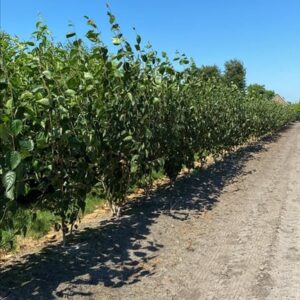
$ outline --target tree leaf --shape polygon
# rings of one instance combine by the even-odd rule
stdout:
[[[47,98],[43,98],[39,100],[36,102],[44,106],[50,106],[50,100]]]
[[[115,16],[113,15],[109,12],[107,13],[109,17],[109,21],[111,25],[115,22]]]
[[[29,139],[31,140],[25,140],[19,141],[19,144],[22,151],[29,151],[29,152],[33,150],[34,148],[34,144],[33,140]]]
[[[69,32],[66,34],[66,38],[70,38],[75,36],[77,34],[74,32]]]
[[[14,198],[14,187],[11,187],[9,190],[5,191],[5,195],[8,199],[13,200],[14,200],[15,196]]]
[[[13,171],[8,171],[7,174],[6,172],[2,178],[2,183],[6,191],[9,191],[13,186],[16,180],[16,173]]]
[[[92,30],[91,30],[86,33],[86,37],[91,41],[93,42],[97,42],[99,39],[99,34],[95,32]]]
[[[31,92],[27,91],[26,91],[22,93],[20,99],[21,100],[25,100],[29,99],[33,97],[33,94]]]
[[[138,165],[136,163],[132,163],[130,168],[130,172],[132,173],[136,173],[138,169]]]
[[[71,89],[67,89],[65,92],[66,95],[72,97],[73,97],[77,94],[76,93],[75,91]]]
[[[11,152],[10,152],[8,156],[8,160],[11,170],[13,170],[20,164],[21,160],[21,156],[19,152],[17,151],[13,151]]]
[[[91,19],[88,19],[87,24],[91,26],[96,29],[97,27],[96,23]]]
[[[11,125],[10,129],[12,134],[15,136],[16,136],[22,131],[23,127],[22,121],[18,119],[16,120],[14,120]]]
[[[8,126],[3,125],[5,124],[0,124],[0,139],[4,140],[5,142],[9,137],[9,131],[7,127]]]
[[[130,141],[134,138],[130,135],[126,136],[123,140],[124,141]]]
[[[46,70],[41,73],[49,80],[53,79],[52,78],[52,73],[48,70]]]
[[[130,101],[132,102],[133,101],[133,97],[131,93],[129,92],[128,91],[127,95]]]
[[[84,78],[88,80],[92,80],[93,79],[93,75],[89,72],[84,72]]]
[[[113,37],[115,38],[112,38],[112,43],[115,45],[120,45],[122,41],[121,38],[117,37]]]

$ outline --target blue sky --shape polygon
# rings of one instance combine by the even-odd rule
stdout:
[[[171,0],[110,0],[111,8],[121,26],[123,33],[130,39],[135,38],[131,27],[135,27],[145,41],[150,41],[154,48],[160,51],[167,51],[171,56],[177,50],[186,53],[188,57],[193,57],[198,65],[216,64],[222,69],[225,61],[233,58],[237,58],[244,62],[247,72],[247,82],[264,84],[268,89],[273,89],[290,101],[300,100],[300,0],[294,0]],[[77,32],[83,35],[86,29],[84,15],[88,15],[97,22],[101,30],[103,39],[109,42],[111,37],[106,13],[105,0],[1,0],[1,25],[3,30],[25,39],[29,38],[40,12],[57,40],[64,40],[65,33],[69,30],[68,26],[69,20],[73,23]]]

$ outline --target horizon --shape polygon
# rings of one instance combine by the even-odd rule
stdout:
[[[113,13],[116,17],[123,33],[132,42],[136,33],[132,30],[133,26],[142,37],[144,43],[149,41],[158,52],[166,51],[172,58],[177,50],[193,58],[198,66],[207,65],[217,65],[222,71],[225,62],[231,59],[237,59],[243,62],[247,72],[247,85],[255,83],[262,85],[283,97],[286,101],[293,102],[299,101],[300,95],[300,41],[297,37],[300,27],[300,21],[297,17],[297,12],[300,8],[300,3],[294,0],[282,1],[275,1],[267,0],[262,3],[257,0],[247,3],[241,3],[236,0],[230,0],[223,4],[221,0],[216,0],[209,2],[190,0],[183,3],[174,3],[168,0],[161,3],[157,0],[147,3],[142,3],[136,0],[131,0],[126,3],[119,3],[115,0],[111,0],[110,5]],[[24,2],[17,0],[0,0],[1,6],[1,30],[25,40],[30,38],[40,13],[57,41],[66,41],[65,35],[70,29],[68,25],[70,21],[74,26],[74,31],[83,36],[86,30],[84,15],[87,15],[95,20],[101,30],[102,38],[106,44],[110,44],[111,36],[108,19],[106,15],[106,0],[93,0],[88,3],[73,3],[69,0],[62,3],[57,0],[47,0],[38,2],[31,0]]]

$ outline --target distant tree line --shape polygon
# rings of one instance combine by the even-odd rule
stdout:
[[[247,93],[251,96],[256,97],[256,96],[264,98],[270,100],[275,96],[275,92],[271,90],[267,90],[264,85],[256,84],[252,84],[248,86],[246,84],[246,70],[242,62],[236,59],[233,59],[225,62],[224,66],[225,68],[223,74],[220,69],[217,65],[204,65],[201,67],[197,68],[196,65],[193,65],[194,71],[202,80],[207,81],[213,78],[219,81],[223,81],[230,87],[233,83],[241,91]]]

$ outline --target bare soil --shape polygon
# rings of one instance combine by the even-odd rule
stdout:
[[[150,195],[128,203],[122,217],[118,219],[110,219],[106,214],[98,215],[83,224],[79,232],[69,241],[69,245],[64,248],[58,243],[47,245],[37,252],[19,256],[7,262],[2,262],[0,269],[0,298],[7,299],[189,299],[300,299],[300,124],[297,123],[274,135],[241,149],[203,170],[196,171],[179,179],[173,187],[163,185]]]

